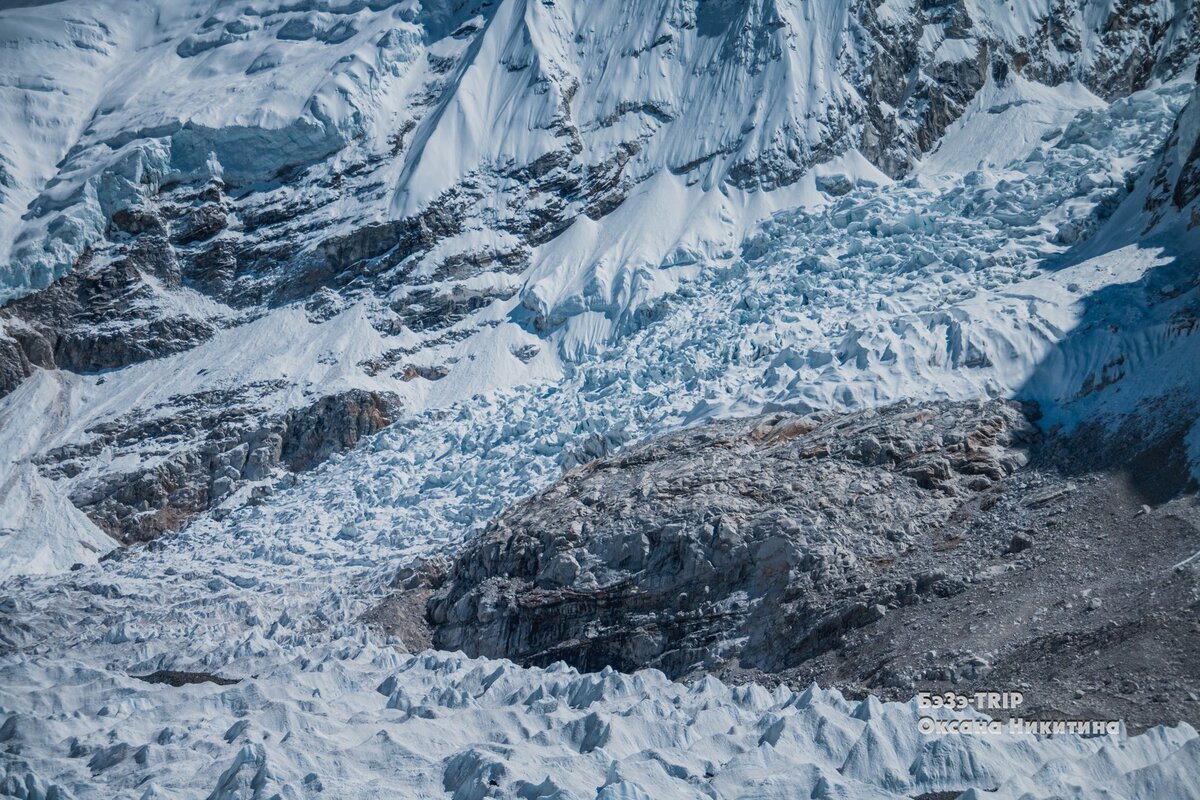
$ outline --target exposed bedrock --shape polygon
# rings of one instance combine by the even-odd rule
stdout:
[[[548,490],[517,505],[467,544],[448,567],[424,565],[420,581],[403,580],[375,617],[384,624],[386,611],[413,633],[409,599],[426,599],[426,618],[436,647],[542,665],[561,660],[583,669],[656,667],[677,678],[714,672],[725,679],[836,685],[848,691],[905,700],[915,691],[1026,689],[1030,712],[1120,717],[1134,728],[1200,716],[1194,688],[1200,678],[1195,632],[1200,593],[1196,569],[1178,567],[1200,542],[1200,509],[1193,480],[1181,468],[1186,427],[1148,429],[1086,427],[1069,439],[1043,438],[1012,401],[897,406],[852,414],[784,415],[719,423],[667,436],[572,470]]]
[[[1163,148],[1157,171],[1153,174],[1145,205],[1146,210],[1152,213],[1149,225],[1157,224],[1171,210],[1184,210],[1200,196],[1200,84],[1193,88],[1187,104],[1180,113]],[[1200,227],[1200,205],[1192,208],[1187,220],[1188,228]],[[1197,65],[1196,77],[1200,80],[1200,65]]]
[[[843,632],[883,617],[889,604],[917,601],[921,594],[961,592],[961,583],[934,568],[914,571],[910,554],[954,515],[994,505],[1005,478],[1026,463],[1035,432],[1015,403],[993,402],[982,406],[944,403],[849,415],[774,416],[706,426],[666,437],[573,470],[548,491],[513,508],[461,553],[428,606],[437,646],[545,665],[561,658],[583,669],[656,667],[674,676],[730,660],[775,672],[836,646]]]
[[[158,286],[179,286],[181,269],[172,245],[161,233],[146,229],[113,261],[95,267],[90,253],[84,255],[72,273],[43,290],[10,303],[0,311],[0,397],[15,389],[35,367],[91,372],[121,367],[186,350],[209,338],[216,331],[209,321],[160,308]]]
[[[91,461],[104,452],[117,456],[159,448],[167,454],[145,459],[142,466],[132,471],[83,474],[73,488],[70,499],[104,530],[124,544],[150,540],[180,528],[195,515],[210,510],[247,482],[258,482],[255,493],[269,492],[280,467],[291,473],[315,468],[334,454],[346,450],[390,424],[400,405],[392,394],[351,390],[322,398],[305,407],[272,417],[244,404],[246,398],[232,391],[224,397],[209,396],[180,398],[177,412],[147,420],[125,419],[88,431],[93,437],[85,444],[56,448],[41,459],[43,472],[53,477],[73,477],[86,471]],[[249,391],[271,388],[250,386]]]

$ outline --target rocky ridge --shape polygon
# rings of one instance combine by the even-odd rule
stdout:
[[[1035,432],[1015,405],[994,402],[981,408],[969,404],[902,407],[853,415],[778,416],[696,428],[575,469],[553,487],[502,516],[459,554],[428,606],[438,647],[541,664],[563,659],[584,669],[654,667],[677,676],[731,662],[773,673],[836,647],[843,632],[883,617],[890,605],[919,601],[923,594],[961,592],[962,582],[918,553],[957,515],[976,513],[995,505],[1005,479],[1025,463]]]
[[[254,484],[249,500],[253,503],[278,487],[289,485],[295,473],[309,470],[385,427],[400,410],[395,396],[354,390],[324,397],[309,406],[279,415],[262,414],[250,398],[229,393],[221,397],[186,398],[189,403],[212,403],[169,418],[147,420],[123,419],[96,427],[86,445],[67,445],[49,451],[38,460],[49,478],[75,478],[88,471],[88,462],[103,453],[107,457],[134,456],[139,467],[131,471],[94,473],[74,482],[71,501],[121,544],[153,540],[163,533],[176,531],[198,514],[206,512],[247,483]],[[191,447],[147,453],[147,444],[180,439],[196,443]],[[248,392],[263,388],[249,385]]]
[[[575,469],[543,493],[516,505],[465,546],[448,567],[434,562],[399,583],[391,607],[412,596],[424,598],[434,646],[543,666],[561,660],[585,670],[656,668],[678,678],[715,674],[737,681],[834,684],[846,690],[902,699],[919,690],[969,692],[1024,687],[1031,698],[1026,712],[1056,715],[1117,714],[1135,728],[1173,718],[1196,720],[1194,683],[1196,570],[1176,567],[1190,554],[1200,522],[1194,481],[1167,466],[1182,445],[1179,435],[1153,443],[1133,440],[1127,453],[1144,452],[1126,477],[1114,466],[1087,470],[1090,430],[1070,442],[1042,439],[1016,404],[996,403],[905,405],[851,415],[778,415],[712,425],[660,438]],[[1134,655],[1119,644],[1135,630],[1144,647]]]
[[[1165,144],[1159,166],[1152,178],[1151,186],[1144,206],[1151,216],[1147,224],[1147,230],[1163,219],[1170,210],[1180,212],[1191,207],[1187,222],[1189,229],[1200,226],[1200,206],[1191,205],[1200,195],[1200,89],[1194,89],[1188,103],[1180,113]],[[1200,81],[1200,64],[1195,77]]]

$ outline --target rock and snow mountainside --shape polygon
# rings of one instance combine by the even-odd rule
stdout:
[[[638,453],[667,450],[732,417],[821,421],[836,456],[797,468],[787,441],[759,464],[725,464],[707,495],[724,504],[754,475],[806,470],[862,504],[822,503],[782,481],[764,502],[804,520],[787,530],[827,544],[828,558],[764,557],[757,586],[785,595],[807,581],[821,587],[807,611],[841,615],[847,684],[900,691],[987,670],[897,659],[885,682],[861,680],[906,632],[919,621],[900,594],[868,590],[879,564],[944,520],[971,569],[947,572],[911,596],[966,602],[958,578],[985,579],[1012,626],[972,621],[982,643],[1045,628],[1036,657],[1053,674],[1061,639],[1080,660],[1127,640],[1166,665],[1160,682],[1113,690],[1151,705],[1141,724],[1196,719],[1174,637],[1194,642],[1195,565],[1189,499],[1143,494],[1153,508],[1118,528],[1148,553],[1127,587],[1105,584],[1102,606],[1040,596],[1077,560],[1092,581],[1133,550],[1100,543],[1098,515],[1081,528],[1074,497],[1103,499],[1108,477],[1070,489],[1049,465],[1076,458],[1079,472],[1155,462],[1173,491],[1200,477],[1200,351],[1200,98],[1193,80],[1200,8],[1196,2],[727,0],[96,3],[69,0],[0,9],[0,634],[0,794],[28,798],[491,796],[516,798],[781,797],[1200,797],[1200,752],[1189,724],[1094,739],[915,735],[913,704],[847,701],[836,692],[674,683],[656,672],[583,674],[418,651],[430,643],[424,613],[482,593],[470,582],[507,572],[572,584],[604,541],[556,539],[539,491]],[[668,606],[700,657],[670,660],[676,641],[638,640],[638,658],[676,672],[715,653],[745,652],[751,679],[782,667],[752,640],[776,620],[712,576],[729,603],[728,622]],[[518,565],[457,562],[451,585],[428,585],[462,542],[493,522],[539,542]],[[847,452],[838,430],[893,424],[897,400],[915,403],[902,435],[928,464]],[[1044,441],[1037,474],[1017,470],[1026,440],[992,433],[1027,428],[1004,397],[1038,404]],[[556,645],[508,651],[464,625],[436,643],[547,662]],[[1064,530],[1002,555],[988,548],[1012,519]],[[656,541],[661,585],[678,587],[687,538]],[[983,474],[955,447],[983,430]],[[887,513],[913,529],[839,529]],[[687,520],[686,503],[658,496],[655,514]],[[872,505],[866,483],[895,491],[900,507]],[[1129,664],[1104,662],[1082,677],[1125,674]],[[709,467],[703,453],[663,469]]]
[[[8,425],[22,426],[18,411],[54,394],[61,421],[7,457],[6,473],[30,462],[95,523],[80,538],[144,541],[173,530],[272,474],[302,471],[400,416],[468,401],[478,393],[560,378],[578,362],[654,321],[668,298],[721,262],[736,268],[742,237],[770,213],[905,176],[930,149],[930,168],[960,172],[1023,155],[1057,124],[1189,68],[1199,29],[1196,4],[1121,0],[917,3],[640,0],[636,2],[257,2],[18,5],[2,12],[5,144],[0,159],[0,381]],[[1134,165],[1113,162],[1095,187],[1069,187],[1091,203]],[[9,547],[13,564],[35,565],[35,543]],[[1086,202],[1065,225],[1068,239],[1088,226]],[[78,517],[56,515],[56,529],[79,528]],[[8,539],[37,537],[22,525]],[[1012,133],[993,148],[996,126]],[[83,545],[67,559],[90,560]]]
[[[677,680],[715,674],[728,679],[838,686],[850,692],[907,701],[916,691],[986,691],[1001,684],[1033,686],[1025,712],[1084,718],[1108,714],[1139,728],[1171,719],[1200,719],[1194,687],[1200,684],[1199,583],[1194,572],[1175,568],[1196,546],[1200,507],[1183,489],[1178,438],[1128,450],[1129,478],[1100,468],[1075,441],[1065,460],[1052,457],[1056,438],[1039,436],[1015,403],[904,403],[857,413],[776,414],[691,427],[573,469],[547,490],[514,506],[461,548],[448,567],[434,559],[399,575],[394,592],[372,619],[410,639],[414,607],[424,601],[433,646],[544,666],[560,660],[582,669],[656,667]]]

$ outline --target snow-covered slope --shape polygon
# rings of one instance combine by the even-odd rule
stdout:
[[[312,177],[339,175],[341,192],[323,192],[336,209],[312,220],[344,224],[417,215],[448,192],[471,209],[475,225],[540,243],[582,215],[601,218],[651,175],[667,170],[691,185],[770,189],[795,183],[810,167],[857,147],[886,172],[899,175],[953,121],[989,77],[1017,75],[1052,85],[1077,80],[1110,98],[1181,66],[1195,33],[1194,9],[1178,12],[1167,4],[1025,2],[1017,13],[989,2],[923,7],[902,1],[879,4],[646,0],[602,4],[568,2],[404,3],[145,3],[118,8],[66,2],[5,11],[8,81],[5,226],[0,249],[6,298],[43,287],[103,239],[112,214],[173,184],[219,179],[237,196],[267,191],[294,172],[321,164]]]
[[[79,510],[53,481],[42,475],[31,459],[37,454],[38,445],[72,418],[74,409],[63,406],[63,395],[53,380],[41,380],[30,383],[22,405],[9,405],[0,416],[0,451],[4,464],[0,486],[0,574],[61,573],[76,563],[93,563],[113,546],[113,541]]]

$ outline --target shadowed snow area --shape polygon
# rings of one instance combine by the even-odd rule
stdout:
[[[560,2],[249,3],[0,4],[0,297],[0,496],[0,795],[24,798],[598,798],[875,798],[1200,797],[1200,736],[1187,724],[1103,737],[923,736],[915,703],[850,702],[836,691],[674,683],[655,671],[587,674],[435,652],[379,633],[362,618],[390,593],[398,566],[447,555],[499,514],[576,467],[635,442],[700,423],[773,411],[850,411],[907,401],[1015,398],[1039,403],[1043,429],[1118,431],[1136,410],[1165,399],[1200,478],[1196,342],[1197,286],[1196,113],[1187,3],[1080,2],[1053,32],[1051,2],[955,4],[932,22],[911,2]],[[1154,21],[1154,56],[1136,27],[1103,28],[1117,12]],[[313,442],[343,404],[357,423]],[[233,683],[141,681],[162,670]]]

